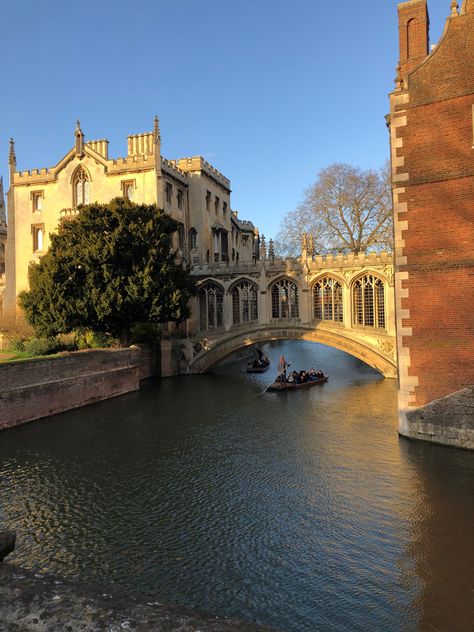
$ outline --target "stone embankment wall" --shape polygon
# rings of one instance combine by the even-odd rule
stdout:
[[[134,346],[126,349],[101,349],[87,350],[46,358],[41,358],[18,362],[8,362],[0,364],[0,430],[19,425],[27,422],[130,392],[138,390],[140,381],[159,373],[159,354],[144,346]]]
[[[130,630],[145,632],[270,632],[270,628],[250,624],[233,619],[226,619],[193,611],[179,606],[165,605],[155,600],[146,602],[118,593],[114,589],[82,585],[50,576],[44,576],[18,567],[0,563],[0,630],[62,632],[69,631]],[[0,560],[12,550],[13,534],[0,532]]]
[[[431,402],[425,406],[406,411],[405,415],[400,427],[400,434],[409,438],[421,440],[468,449],[474,449],[474,387],[470,387]]]

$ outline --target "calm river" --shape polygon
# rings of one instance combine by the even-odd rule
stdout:
[[[472,632],[474,628],[474,453],[400,440],[396,432],[396,385],[353,358],[336,350],[306,342],[280,342],[263,347],[275,364],[283,352],[296,368],[321,368],[331,376],[328,384],[290,393],[261,393],[276,372],[247,376],[243,357],[220,365],[210,375],[148,381],[140,392],[0,433],[0,525],[17,532],[17,549],[8,562],[104,585],[114,585],[150,599],[183,604],[203,610],[271,625],[290,632],[372,631],[377,632]]]

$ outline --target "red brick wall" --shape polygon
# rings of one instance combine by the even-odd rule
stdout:
[[[409,309],[409,317],[402,320],[403,327],[412,327],[412,335],[402,336],[401,347],[409,348],[410,360],[408,375],[418,378],[413,405],[420,406],[474,383],[474,154],[473,143],[474,67],[474,12],[449,19],[449,27],[436,49],[408,78],[408,102],[399,100],[397,109],[406,116],[406,125],[397,128],[397,138],[404,142],[396,150],[396,156],[404,158],[404,163],[396,168],[396,174],[408,174],[396,186],[405,188],[405,193],[399,196],[399,202],[407,202],[407,212],[398,214],[399,221],[408,221],[408,228],[401,233],[405,243],[398,255],[407,257],[407,265],[398,266],[399,272],[408,271],[408,279],[401,286],[408,289],[408,298],[401,298],[401,309]],[[405,13],[399,10],[405,22],[413,3],[405,3]]]

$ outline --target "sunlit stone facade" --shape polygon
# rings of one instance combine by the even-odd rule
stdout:
[[[5,248],[7,233],[6,218],[3,187],[3,180],[0,176],[0,315],[2,312],[2,308],[3,294],[5,286]]]
[[[6,251],[6,288],[4,294],[4,313],[15,312],[18,293],[28,288],[28,266],[48,250],[51,235],[56,229],[61,219],[77,215],[79,205],[95,202],[106,203],[116,196],[125,196],[137,203],[156,204],[180,223],[173,244],[180,255],[194,265],[210,263],[250,262],[258,257],[259,233],[252,223],[239,220],[236,212],[231,210],[230,181],[200,156],[170,161],[161,155],[161,138],[157,117],[152,131],[127,137],[127,156],[120,158],[110,158],[108,152],[108,139],[86,141],[78,121],[75,132],[74,147],[53,167],[20,172],[16,170],[16,156],[14,144],[10,142],[10,188],[8,194],[8,241]]]

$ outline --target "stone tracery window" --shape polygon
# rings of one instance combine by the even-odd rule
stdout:
[[[189,231],[189,249],[193,249],[197,248],[197,233],[196,229],[192,227]]]
[[[204,331],[215,328],[222,327],[223,323],[223,289],[215,283],[209,282],[200,288],[198,294],[199,298],[200,320],[200,330]]]
[[[85,170],[80,168],[77,172],[74,178],[73,188],[74,194],[74,206],[76,207],[82,204],[88,204],[90,200],[90,184],[89,179]]]
[[[386,317],[385,316],[385,293],[384,284],[382,280],[371,274],[366,274],[355,281],[352,288],[353,320],[353,324],[381,328],[385,328]]]
[[[296,283],[288,279],[282,279],[272,285],[271,290],[272,312],[272,318],[299,318],[298,289]]]
[[[231,292],[233,313],[233,324],[236,325],[258,320],[258,294],[257,287],[252,283],[246,281],[242,281],[233,287]]]
[[[342,287],[339,281],[331,277],[324,277],[315,283],[313,290],[313,296],[314,318],[320,320],[327,320],[339,322],[343,322],[343,300]]]

